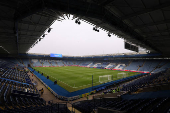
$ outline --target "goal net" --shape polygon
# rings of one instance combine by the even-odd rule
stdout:
[[[121,72],[123,73],[118,73],[117,76],[117,78],[126,78],[127,77],[127,73]]]
[[[111,81],[112,79],[111,80],[112,76],[110,75],[102,75],[104,76],[99,76],[99,82],[102,83]]]

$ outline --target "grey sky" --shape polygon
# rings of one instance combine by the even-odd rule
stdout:
[[[123,39],[118,38],[115,36],[108,37],[106,32],[100,29],[100,32],[97,32],[93,30],[93,26],[82,21],[81,20],[81,25],[76,24],[75,21],[76,20],[67,20],[69,19],[65,20],[61,21],[63,22],[57,21],[50,27],[53,28],[50,33],[45,33],[47,34],[44,39],[43,39],[31,49],[30,50],[28,53],[43,53],[47,54],[54,53],[59,54],[76,56],[87,55],[94,55],[105,54],[122,53],[131,52],[131,51],[124,49],[124,43]]]

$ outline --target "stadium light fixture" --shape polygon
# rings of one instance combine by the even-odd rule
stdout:
[[[93,30],[99,32],[99,30],[97,26],[93,27]]]
[[[75,23],[78,23],[77,19],[76,18]]]
[[[81,24],[80,19],[79,18],[75,20],[75,23],[79,25]]]
[[[108,34],[109,37],[111,37],[110,31]]]
[[[44,38],[46,34],[43,34],[42,37]]]
[[[50,33],[50,32],[52,28],[49,28],[47,32]]]

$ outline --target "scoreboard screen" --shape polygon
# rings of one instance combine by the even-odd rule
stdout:
[[[62,58],[62,54],[56,54],[52,53],[51,52],[50,57],[55,57]]]

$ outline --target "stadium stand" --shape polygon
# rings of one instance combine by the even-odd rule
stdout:
[[[49,62],[47,61],[49,60],[45,60],[43,61],[42,62],[43,66],[51,66]]]
[[[104,68],[106,68],[111,69],[117,66],[116,65],[115,63],[110,63],[109,65]]]
[[[156,69],[152,72],[159,72],[164,70],[170,67],[170,65],[169,61],[164,61],[164,63],[163,61],[161,65],[160,63],[157,67],[156,65]]]
[[[102,65],[103,68],[106,68],[108,66],[109,62],[103,62]]]
[[[102,98],[104,99],[95,99],[87,101],[78,102],[74,103],[74,107],[84,113],[94,112],[93,111],[94,109],[98,109],[98,113],[109,112],[109,113],[113,112],[118,113],[118,112],[125,113],[143,113],[143,112],[147,113],[152,112],[156,113],[162,112],[166,112],[169,107],[168,108],[169,101],[170,103],[169,98],[161,98],[143,99],[136,99],[128,100],[117,98],[110,98],[109,100],[106,98]],[[106,109],[101,109],[104,108]],[[165,106],[166,104],[166,108]]]
[[[131,64],[124,69],[128,70],[132,70],[136,71],[140,68],[138,67],[142,67],[144,62],[143,60],[133,60]]]
[[[80,66],[84,67],[89,65],[90,63],[91,65],[91,61],[83,61],[79,63],[79,67]]]
[[[123,85],[122,91],[135,91],[139,88],[145,87],[145,85],[147,85],[152,84],[153,80],[163,75],[161,74],[164,72],[159,72],[161,73],[151,74],[152,75],[149,74],[139,79],[133,81],[125,85]]]
[[[82,61],[62,60],[58,60],[42,59],[43,60],[35,59],[30,60],[28,59],[21,59],[22,62],[20,62],[14,59],[11,59],[7,61],[9,61],[21,66],[23,66],[23,65],[27,67],[28,65],[29,64],[33,66],[34,67],[39,67],[43,66],[47,67],[52,66],[78,66],[94,68],[110,69],[125,70],[135,71],[148,72],[157,72],[162,71],[168,68],[170,64],[169,65],[169,61],[161,60],[147,60],[139,59],[135,60],[127,59],[122,60],[118,59],[110,62],[96,61],[98,62],[88,61]]]
[[[64,63],[61,61],[55,61],[57,62],[57,66],[64,66]]]
[[[29,63],[30,65],[29,59],[22,59],[23,63],[23,65],[27,67],[28,65]]]
[[[160,60],[156,61],[149,60],[145,61],[145,62],[144,66],[139,69],[139,71],[149,71],[150,72],[154,70],[156,66],[158,66],[160,62],[158,61]]]
[[[50,62],[52,66],[57,66],[57,64],[55,60],[50,60],[52,61],[48,61]]]
[[[108,93],[112,93],[112,95],[115,94],[111,91],[113,91],[113,87],[115,87],[116,86],[112,84],[100,87],[96,87],[96,93],[101,92],[102,92],[107,96],[102,96],[98,99],[90,100],[86,102],[77,102],[73,104],[73,107],[83,112],[90,112],[98,109],[100,111],[104,110],[108,110],[132,112],[132,113],[138,111],[143,111],[147,110],[142,107],[138,109],[134,109],[134,107],[148,100],[148,101],[152,101],[154,99],[151,99],[147,96],[145,95],[158,95],[153,98],[155,99],[159,98],[157,101],[166,105],[168,103],[169,99],[168,94],[170,93],[167,91],[161,91],[157,94],[153,92],[151,93],[144,93],[149,90],[151,91],[150,86],[155,84],[156,83],[160,83],[159,86],[163,83],[169,83],[170,78],[166,72],[167,72],[168,63],[159,60],[155,60],[156,63],[153,63],[153,67],[162,65],[162,67],[165,66],[164,71],[162,71],[158,73],[147,74],[143,76],[135,77],[131,79],[123,80],[121,80],[121,86],[119,82],[119,84],[121,91],[116,100],[107,102],[104,97],[109,97]],[[15,112],[20,111],[24,109],[28,112],[31,104],[33,109],[35,110],[44,109],[44,111],[54,110],[58,110],[58,109],[64,112],[70,112],[64,103],[64,105],[57,104],[47,105],[46,106],[44,100],[39,97],[39,95],[38,91],[33,85],[29,77],[25,72],[19,71],[14,68],[8,68],[6,69],[2,68],[0,69],[4,72],[1,76],[1,91],[3,95],[3,98],[1,102],[5,102],[7,106],[3,107],[2,111],[9,111],[12,109],[8,107],[11,105]],[[56,61],[58,65],[63,66],[72,66],[69,64],[73,64],[74,61],[61,61],[55,60],[47,62],[47,60],[42,60],[40,61],[44,63],[42,64],[48,64],[45,66],[50,66],[50,63],[55,63]],[[57,96],[58,99],[65,101],[81,99],[81,97],[77,96],[69,98],[62,96]],[[7,60],[1,59],[1,61],[0,65],[3,66],[7,66],[6,64],[10,64],[12,65],[8,65],[11,67],[16,65],[15,63],[11,64],[11,61],[12,60]],[[89,66],[87,65],[93,62],[91,61],[79,61],[80,66]],[[112,107],[113,102],[120,102],[120,105],[116,107]],[[101,67],[103,63],[106,66],[112,64],[109,62],[102,62],[102,60],[100,65]],[[22,59],[23,62],[25,62],[29,63],[29,59]],[[41,107],[36,108],[32,106],[37,105],[41,105]],[[104,99],[106,103],[100,104],[99,105],[99,100],[101,103]],[[136,66],[132,64],[134,62],[131,62],[131,67],[133,67],[133,65],[136,70]],[[137,95],[134,95],[133,92],[141,92]],[[139,64],[141,64],[145,61],[142,60],[138,60],[137,62],[143,62]],[[153,111],[154,111],[159,108],[152,107]],[[25,95],[26,97],[22,96],[18,98],[18,95]],[[39,62],[37,61],[39,60],[32,60],[36,65],[35,61]],[[132,96],[126,93],[132,93],[133,96]],[[161,94],[164,96],[159,97],[159,94]],[[131,105],[135,106],[129,108],[130,104]],[[16,103],[19,108],[15,107]],[[36,103],[34,104],[31,102],[35,101]],[[25,105],[25,108],[20,107]],[[117,62],[121,63],[120,60],[119,61],[115,61]],[[29,95],[33,96],[28,98],[27,96],[31,96]],[[8,104],[11,100],[12,103]],[[127,61],[125,62],[130,62],[131,60]],[[27,90],[27,93],[25,93],[25,90]],[[168,108],[169,107],[164,108],[167,110]],[[160,107],[162,110],[162,105]],[[55,106],[60,106],[62,107],[57,107]],[[144,66],[149,63],[146,63]],[[31,85],[26,85],[26,84],[30,84]],[[107,106],[104,105],[107,103]],[[141,88],[143,88],[142,92]],[[125,93],[121,92],[125,91]],[[128,65],[127,63],[124,64]],[[166,64],[167,66],[164,65]],[[22,68],[23,70],[23,65]],[[157,105],[156,103],[155,106]]]
[[[100,95],[102,96],[95,96],[92,100],[88,100],[76,102],[73,105],[74,107],[82,112],[86,113],[96,111],[99,113],[105,112],[126,113],[144,113],[142,112],[148,113],[152,113],[150,112],[157,113],[161,112],[164,113],[168,113],[170,106],[169,107],[170,101],[170,91],[168,90],[164,90],[155,92],[151,90],[149,91],[151,92],[144,92],[136,94],[129,94],[127,93],[122,95],[120,94],[113,98],[113,96],[108,97],[104,95],[112,95],[117,93],[112,93],[112,89],[107,89]],[[166,75],[169,74],[168,70],[161,72],[156,74],[150,75],[149,74],[138,78],[130,82],[122,84],[121,93],[123,89],[131,93],[134,92],[142,87],[147,87],[152,84],[157,83],[160,79],[161,77],[161,84],[162,84],[164,80],[164,83],[169,83],[170,81],[170,77]]]
[[[42,66],[42,65],[38,59],[33,59],[32,61],[32,65],[35,67],[36,66]]]
[[[2,59],[0,61],[0,73],[1,71],[0,78],[0,112],[4,113],[11,112],[9,113],[21,112],[28,113],[33,112],[31,113],[39,112],[43,113],[52,112],[62,112],[60,113],[70,112],[67,107],[66,104],[60,104],[46,105],[46,103],[43,98],[40,98],[40,96],[39,92],[35,87],[32,82],[29,76],[26,71],[25,71],[23,66],[19,68],[15,66],[17,64],[11,64],[11,62],[6,61]]]

